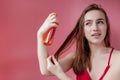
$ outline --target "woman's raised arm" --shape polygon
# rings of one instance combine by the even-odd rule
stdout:
[[[46,75],[50,73],[48,72],[47,67],[47,58],[49,55],[47,51],[46,46],[44,43],[43,39],[43,35],[51,28],[54,26],[55,27],[57,27],[59,25],[55,23],[59,23],[57,18],[56,13],[52,13],[50,14],[49,15],[40,28],[37,33],[37,51],[39,63],[40,69],[42,75]]]

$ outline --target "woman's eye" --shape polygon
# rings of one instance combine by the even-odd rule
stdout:
[[[104,24],[104,22],[102,21],[98,21],[97,24]]]
[[[90,26],[91,24],[92,23],[88,22],[84,24],[87,26]]]

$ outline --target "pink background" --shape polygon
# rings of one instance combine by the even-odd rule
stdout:
[[[38,61],[37,56],[37,44],[36,33],[40,26],[46,18],[50,12],[56,12],[60,21],[60,24],[56,32],[52,46],[48,47],[50,54],[53,54],[58,48],[75,25],[77,20],[81,13],[81,12],[88,4],[93,3],[98,3],[102,5],[107,12],[110,20],[111,26],[111,40],[112,46],[116,48],[116,49],[120,49],[120,36],[119,38],[120,32],[120,5],[120,1],[118,0],[0,0],[0,80],[59,80],[55,77],[46,77],[41,75],[39,69]],[[75,79],[75,76],[71,69],[67,74]],[[73,51],[73,48],[69,49]]]

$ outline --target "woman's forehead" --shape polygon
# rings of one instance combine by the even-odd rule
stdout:
[[[84,21],[91,20],[104,19],[105,21],[105,17],[104,13],[99,10],[94,10],[90,11],[86,13],[84,19],[86,20]]]

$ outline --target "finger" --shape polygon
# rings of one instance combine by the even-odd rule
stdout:
[[[51,62],[52,56],[50,56],[47,58],[47,62],[49,65],[53,65],[52,60]]]
[[[60,21],[56,18],[52,19],[51,18],[51,22],[58,22]]]
[[[50,13],[46,19],[47,20],[51,20],[55,18],[56,18],[56,13]]]
[[[48,16],[48,18],[52,20],[53,19],[57,17],[57,14],[55,13],[50,13]]]
[[[57,13],[53,12],[49,14],[50,18],[52,16],[57,16]]]
[[[53,20],[52,25],[57,26],[59,25],[59,21],[54,21]]]
[[[59,24],[59,20],[58,19],[55,19],[51,20],[51,23],[56,26],[60,25]]]
[[[50,24],[51,27],[57,28],[59,26],[55,23]]]
[[[58,18],[56,13],[51,13],[53,14],[49,14],[51,15],[49,16],[51,20],[55,19],[56,21],[57,19]]]
[[[50,16],[49,20],[52,22],[60,23],[59,22],[59,21],[57,17],[57,14],[55,13],[51,13]]]
[[[53,62],[56,64],[58,64],[58,61],[56,60],[54,56],[52,56]]]
[[[50,16],[51,21],[52,19],[56,19],[59,18],[55,15],[51,15],[53,16]]]
[[[58,21],[57,17],[54,17],[49,20],[53,23],[55,22],[58,26],[59,24],[59,19]]]

